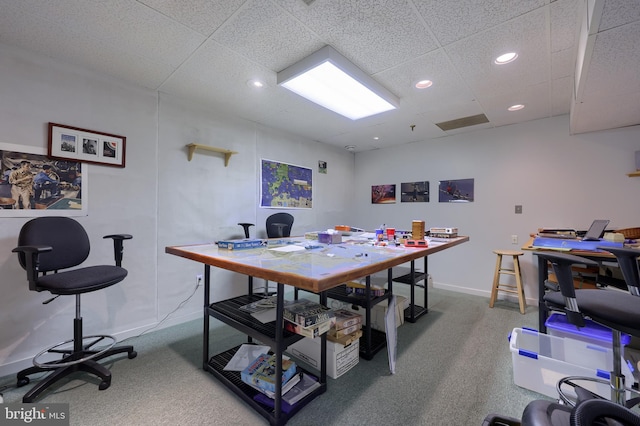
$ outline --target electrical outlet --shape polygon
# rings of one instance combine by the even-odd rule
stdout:
[[[203,283],[203,275],[201,274],[197,274],[196,276],[196,280],[197,286],[201,286]]]
[[[517,235],[513,235],[511,236],[512,244],[518,244],[518,237]]]

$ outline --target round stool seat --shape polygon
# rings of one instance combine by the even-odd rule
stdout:
[[[504,250],[496,249],[498,250],[493,250],[493,254],[494,253],[498,255],[509,256],[520,256],[524,254],[522,251],[510,250]]]
[[[492,251],[497,255],[496,264],[490,302],[489,307],[493,308],[496,298],[497,300],[498,291],[517,294],[521,313],[524,314],[526,307],[526,301],[523,287],[520,267],[519,262],[519,256],[525,254],[521,251],[515,250],[507,250],[497,249]],[[503,274],[515,276],[516,285],[510,284],[500,283],[500,278]],[[513,261],[513,268],[510,268],[502,266],[503,256],[511,257]]]

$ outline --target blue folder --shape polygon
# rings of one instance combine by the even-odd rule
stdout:
[[[597,247],[623,247],[623,242],[614,242],[605,240],[593,241],[585,241],[577,239],[561,239],[555,238],[535,237],[533,242],[532,247],[537,248],[542,248],[571,251],[575,250],[602,252]]]

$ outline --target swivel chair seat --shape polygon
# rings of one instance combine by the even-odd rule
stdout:
[[[625,387],[621,364],[622,349],[621,342],[621,334],[625,333],[634,336],[640,336],[640,299],[628,293],[616,290],[585,289],[574,290],[571,266],[577,264],[593,266],[598,264],[590,259],[563,253],[539,252],[535,254],[551,262],[560,287],[560,292],[549,292],[543,297],[548,309],[564,312],[569,322],[579,327],[584,327],[586,317],[612,330],[613,368],[608,383],[611,388],[611,401],[621,405],[633,406],[638,402],[634,399],[626,402],[626,392],[638,393],[632,389]],[[573,383],[584,378],[568,377],[561,380],[557,386],[560,398],[567,404],[575,404],[561,388],[565,384],[575,388],[579,401],[584,398],[601,397],[581,389]],[[605,380],[588,378],[585,380],[605,382]]]
[[[521,419],[495,414],[489,414],[483,421],[482,426],[601,426],[640,426],[640,415],[624,407],[606,400],[593,399],[585,401],[574,407],[569,406],[546,400],[534,400],[526,406]]]
[[[19,234],[17,247],[12,250],[18,254],[19,263],[26,270],[30,291],[49,291],[54,297],[42,303],[48,304],[60,296],[74,295],[76,300],[76,313],[73,329],[73,339],[55,345],[37,354],[33,361],[34,365],[17,373],[17,387],[27,385],[30,381],[29,376],[36,373],[51,371],[48,375],[34,386],[23,398],[23,403],[31,403],[45,390],[56,382],[72,373],[79,371],[90,373],[101,379],[99,390],[107,389],[111,383],[111,372],[97,361],[116,354],[125,353],[131,359],[137,356],[132,346],[123,346],[115,347],[116,340],[113,336],[103,335],[83,336],[81,310],[81,294],[95,291],[120,283],[127,275],[127,271],[121,267],[123,255],[123,241],[132,238],[129,234],[108,235],[103,238],[112,238],[114,246],[115,265],[104,265],[90,266],[69,270],[65,270],[79,265],[87,259],[90,249],[89,238],[83,227],[76,221],[67,217],[39,217],[24,224]],[[45,354],[55,354],[62,357],[52,361],[40,361]]]

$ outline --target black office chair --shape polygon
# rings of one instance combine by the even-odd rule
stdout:
[[[609,426],[617,425],[622,426],[640,426],[640,415],[626,408],[612,402],[600,399],[591,399],[572,407],[545,400],[534,400],[526,406],[521,420],[511,417],[494,414],[487,415],[481,426],[592,426],[596,425]]]
[[[637,296],[640,296],[640,275],[638,261],[638,257],[640,257],[640,250],[631,248],[617,247],[598,247],[599,249],[607,251],[615,255],[624,279],[630,294]]]
[[[92,374],[101,379],[99,390],[107,389],[111,383],[111,372],[96,361],[120,353],[127,353],[129,359],[135,358],[137,354],[131,346],[114,347],[116,341],[114,337],[106,335],[83,336],[80,298],[81,294],[98,290],[117,284],[127,276],[127,271],[121,267],[123,255],[123,240],[133,238],[126,234],[110,235],[103,237],[113,239],[116,266],[108,265],[90,266],[64,271],[79,265],[87,259],[90,249],[89,238],[83,227],[76,221],[67,217],[40,217],[31,220],[24,224],[19,234],[18,246],[12,250],[18,254],[19,262],[26,271],[30,291],[47,291],[56,296],[44,302],[46,305],[61,295],[76,295],[76,313],[73,329],[73,339],[60,343],[42,351],[33,358],[34,366],[21,371],[17,375],[17,386],[23,386],[29,383],[29,375],[47,371],[52,372],[35,385],[23,398],[23,403],[31,403],[46,389],[57,381],[74,372],[81,371]],[[52,361],[40,362],[41,357],[46,354],[61,354],[61,359]]]
[[[294,218],[290,213],[281,212],[280,213],[276,213],[270,216],[266,220],[266,230],[268,238],[280,238],[289,237],[291,232],[292,227],[294,220]]]
[[[581,264],[589,266],[598,265],[593,261],[585,258],[564,253],[542,252],[534,253],[551,263],[560,286],[560,292],[549,292],[545,294],[544,299],[545,303],[549,309],[565,312],[568,322],[579,327],[584,327],[586,317],[612,330],[613,368],[610,374],[610,379],[607,383],[611,388],[611,401],[623,405],[630,407],[638,403],[637,397],[626,402],[626,390],[637,395],[637,392],[625,386],[621,363],[622,350],[621,341],[621,334],[625,333],[634,336],[640,336],[640,299],[628,293],[616,290],[585,289],[575,290],[572,277],[571,266],[575,264]],[[563,384],[573,388],[578,397],[577,402],[590,398],[603,398],[575,384],[578,380],[586,380],[594,382],[605,382],[600,379],[576,377],[565,377],[557,385],[559,395],[563,402],[570,405],[576,403],[562,391]]]

